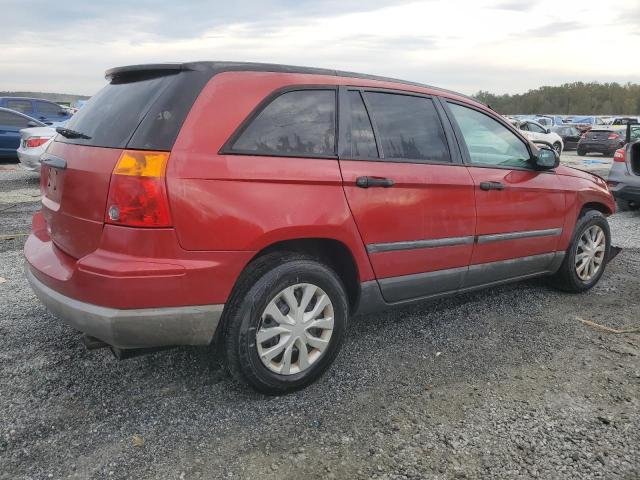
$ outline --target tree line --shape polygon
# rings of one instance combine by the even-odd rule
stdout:
[[[556,86],[545,86],[530,90],[522,94],[510,94],[496,95],[486,91],[479,91],[474,97],[481,102],[489,105],[498,112],[504,114],[537,114],[604,115],[619,114],[640,115],[640,84],[629,83],[623,84],[616,83],[580,82],[574,82]]]

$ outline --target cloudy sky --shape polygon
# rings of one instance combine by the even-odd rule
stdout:
[[[517,93],[543,85],[554,85],[569,81],[640,81],[640,63],[632,59],[640,44],[640,0],[444,0],[406,1],[380,0],[333,0],[323,1],[295,0],[161,0],[65,1],[3,0],[0,36],[0,90],[22,90],[85,94],[94,94],[104,83],[103,72],[110,67],[130,64],[173,61],[214,60],[259,61],[334,68],[395,77],[436,85],[471,94],[481,89],[499,93]]]

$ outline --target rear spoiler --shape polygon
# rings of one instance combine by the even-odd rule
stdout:
[[[117,78],[128,77],[138,77],[159,76],[175,74],[181,71],[192,70],[188,65],[179,63],[164,63],[160,64],[148,64],[124,66],[108,69],[105,73],[105,77],[109,82]]]

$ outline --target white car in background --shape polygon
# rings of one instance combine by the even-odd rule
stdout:
[[[19,160],[23,168],[30,171],[40,171],[40,158],[54,138],[57,134],[55,128],[51,127],[33,127],[20,130],[21,140],[17,152]]]
[[[522,120],[518,121],[512,122],[523,134],[528,139],[535,143],[539,143],[543,142],[551,145],[558,154],[561,154],[564,148],[563,140],[558,134],[543,126],[539,123],[531,120]]]

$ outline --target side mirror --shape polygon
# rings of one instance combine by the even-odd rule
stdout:
[[[546,134],[552,133],[551,132],[550,128],[546,128],[545,131]]]
[[[27,125],[29,127],[37,127],[40,125],[38,124],[37,123],[33,121],[29,121]]]
[[[69,113],[68,112],[64,110],[60,110],[58,113],[59,116],[65,116]]]
[[[534,156],[533,160],[536,167],[541,170],[549,170],[557,167],[560,163],[560,159],[558,153],[554,149],[544,146],[538,147],[538,152]]]

